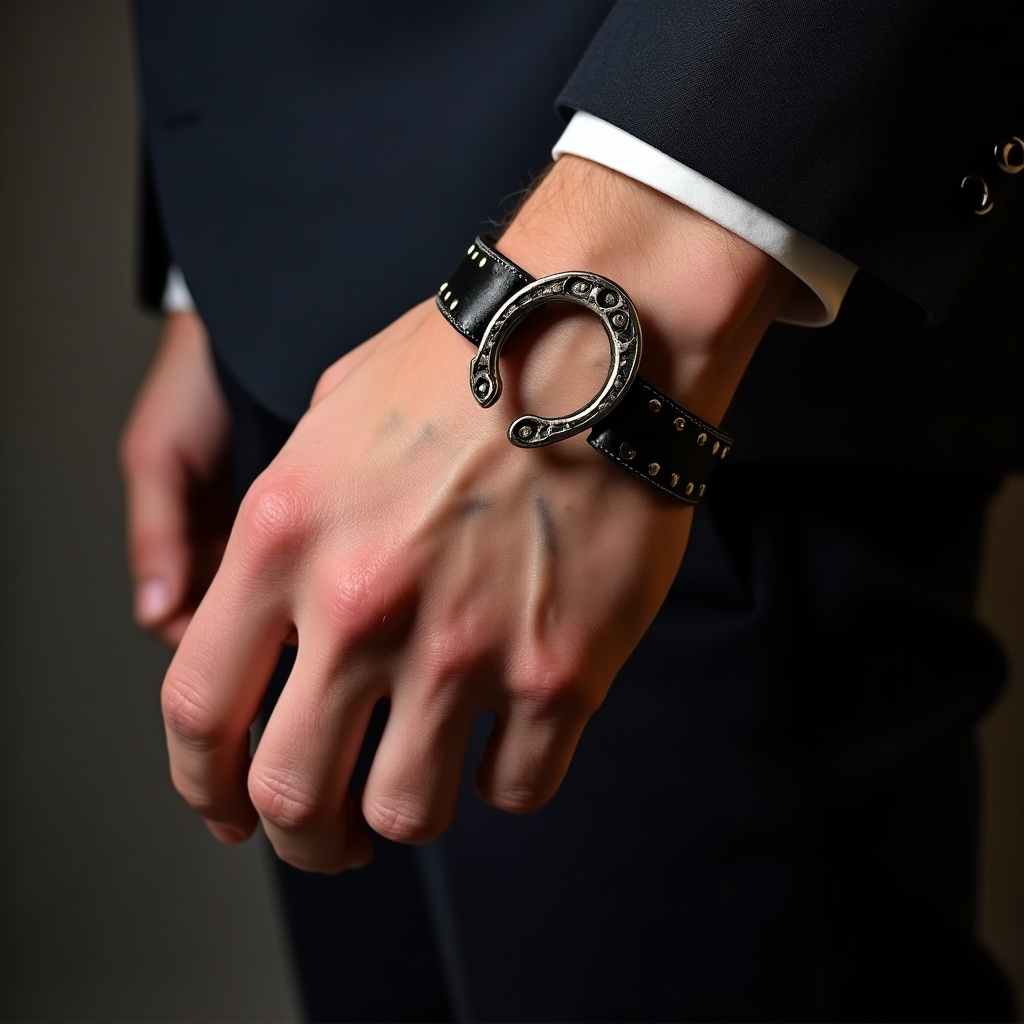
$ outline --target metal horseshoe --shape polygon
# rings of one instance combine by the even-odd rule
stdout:
[[[642,334],[635,307],[623,288],[599,275],[587,272],[567,272],[541,278],[525,286],[504,303],[492,319],[470,364],[470,387],[479,405],[486,408],[494,404],[501,394],[502,386],[498,363],[501,350],[517,325],[532,310],[549,301],[568,301],[584,307],[596,316],[604,327],[610,346],[609,370],[603,386],[591,400],[569,415],[549,418],[528,414],[519,417],[510,424],[508,435],[514,445],[525,448],[546,446],[574,435],[597,423],[618,404],[636,376],[641,356]]]

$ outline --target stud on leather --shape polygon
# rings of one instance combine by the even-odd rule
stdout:
[[[732,446],[732,437],[679,405],[637,373],[642,357],[642,331],[638,312],[624,289],[614,281],[589,271],[569,271],[536,279],[495,250],[492,239],[478,236],[449,278],[437,291],[437,307],[453,327],[478,348],[470,363],[469,384],[474,398],[483,409],[495,405],[501,394],[500,355],[516,326],[535,309],[551,301],[567,301],[582,306],[598,318],[604,328],[609,346],[609,369],[601,388],[587,403],[566,415],[553,417],[525,414],[512,421],[508,430],[509,441],[519,447],[534,448],[555,443],[589,428],[588,444],[650,486],[684,503],[695,504],[705,493],[710,474]]]

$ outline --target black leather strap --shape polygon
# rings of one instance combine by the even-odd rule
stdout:
[[[639,376],[591,431],[587,441],[596,450],[637,477],[683,503],[695,504],[705,495],[707,483],[715,467],[731,451],[732,437],[684,408]],[[517,293],[536,279],[495,251],[490,238],[478,237],[437,294],[437,307],[457,331],[479,347],[492,321]]]
[[[482,341],[489,323],[500,308],[518,291],[536,279],[500,255],[483,239],[478,237],[447,281],[439,289],[437,299],[440,310],[454,327],[477,347]]]
[[[644,379],[638,378],[617,407],[592,429],[588,441],[595,449],[639,478],[677,499],[693,504],[706,494],[706,486],[717,464],[728,455],[732,445],[731,436],[706,422],[681,406]]]

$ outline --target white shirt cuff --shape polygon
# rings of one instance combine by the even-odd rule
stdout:
[[[844,258],[704,176],[617,127],[581,110],[574,114],[553,150],[553,159],[566,154],[580,156],[624,174],[679,201],[766,252],[793,273],[806,287],[795,288],[776,319],[804,326],[825,326],[834,321],[857,267]]]
[[[180,268],[175,263],[169,267],[165,288],[161,300],[161,307],[164,313],[177,312],[194,312],[195,306]]]

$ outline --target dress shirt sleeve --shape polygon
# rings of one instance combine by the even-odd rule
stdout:
[[[167,278],[161,301],[161,308],[164,313],[177,312],[189,312],[195,310],[195,305],[179,265],[173,264],[168,269]]]
[[[553,150],[553,158],[572,153],[608,167],[647,185],[684,204],[736,234],[775,258],[801,281],[804,287],[795,289],[777,319],[802,326],[825,326],[833,322],[857,268],[848,260],[689,167],[612,124],[586,112],[576,111]]]
[[[561,92],[557,105],[564,114],[582,110],[614,125],[822,245],[918,305],[933,320],[941,319],[993,227],[1010,210],[1009,195],[1024,177],[1007,172],[994,157],[1003,141],[1020,135],[1020,35],[1024,25],[1021,4],[979,5],[909,0],[884,5],[863,0],[702,0],[617,0]]]

